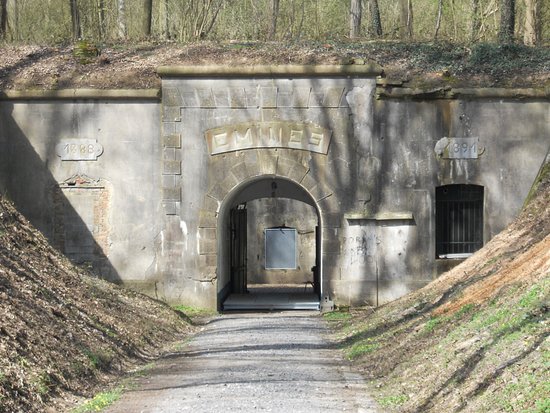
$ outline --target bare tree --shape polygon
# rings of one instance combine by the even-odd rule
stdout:
[[[105,0],[97,0],[98,14],[98,29],[99,37],[100,39],[104,39],[106,34],[106,30],[105,9]]]
[[[481,25],[479,4],[479,0],[471,0],[471,5],[470,28],[470,41],[475,42],[477,38]]]
[[[362,11],[362,4],[361,0],[351,0],[350,7],[350,38],[356,38],[360,36],[361,27]]]
[[[534,46],[539,44],[541,40],[542,26],[541,16],[542,10],[542,0],[524,0],[526,13],[525,16],[525,20],[524,43],[527,45]]]
[[[275,39],[277,27],[277,23],[279,12],[280,0],[271,0],[271,14],[269,31],[268,35],[268,39],[271,40]]]
[[[434,36],[434,39],[437,39],[441,24],[442,17],[443,11],[443,0],[438,0],[438,8],[436,20]]]
[[[7,0],[0,0],[0,39],[4,39],[6,38],[7,28],[7,21],[8,16],[7,11]]]
[[[151,34],[153,7],[153,0],[143,0],[143,4],[142,27],[142,33],[145,37],[149,37]]]
[[[382,36],[383,33],[381,20],[380,15],[380,11],[378,3],[378,0],[369,0],[370,17],[372,29],[373,34],[378,37]]]
[[[512,43],[514,39],[515,23],[515,0],[500,0],[500,22],[498,38],[500,43]]]
[[[170,33],[169,4],[169,0],[162,0],[159,2],[160,30],[162,39],[170,39]]]
[[[19,13],[20,15],[19,8],[19,4],[18,0],[13,0],[12,3],[12,15],[13,21],[12,28],[13,36],[12,34],[13,39],[18,40],[20,40]]]
[[[210,0],[196,1],[191,1],[183,2],[181,10],[181,20],[179,23],[179,40],[186,41],[192,39],[202,39],[208,36],[214,26],[219,13],[223,6],[225,0]]]
[[[400,34],[401,38],[413,38],[413,17],[412,0],[400,0]]]
[[[78,7],[77,0],[69,0],[70,4],[71,17],[72,29],[72,36],[74,40],[78,39],[82,37],[80,19],[80,15]]]
[[[126,24],[125,1],[126,0],[117,0],[117,7],[118,11],[117,16],[117,27],[118,37],[123,39],[126,38],[127,31]]]

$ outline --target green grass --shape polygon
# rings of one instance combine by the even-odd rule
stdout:
[[[80,413],[99,412],[106,408],[118,400],[125,391],[130,391],[137,388],[136,378],[145,377],[155,365],[154,363],[149,363],[138,368],[131,373],[129,377],[125,378],[119,386],[113,389],[99,393],[83,404],[71,410],[71,413]]]
[[[446,317],[433,317],[425,323],[424,330],[425,331],[429,333],[433,332],[437,327],[449,319]]]
[[[368,339],[355,343],[351,348],[346,351],[346,357],[351,360],[355,359],[361,356],[372,352],[376,350],[380,347],[379,343],[375,342],[371,339]]]
[[[458,319],[465,315],[470,313],[475,309],[475,305],[472,303],[462,306],[453,316],[456,319]]]
[[[538,324],[535,319],[532,319],[532,313],[543,306],[543,302],[549,282],[545,280],[540,283],[532,287],[528,291],[521,295],[515,306],[513,303],[506,303],[510,305],[506,307],[496,302],[492,304],[492,308],[474,315],[472,319],[472,327],[477,330],[486,329],[490,331],[493,336],[511,334],[519,330],[525,331],[530,329]]]
[[[337,311],[331,311],[333,312],[328,312],[324,314],[323,313],[323,318],[329,321],[348,320],[352,318],[352,316],[349,312]]]
[[[526,373],[517,377],[515,382],[506,384],[498,396],[491,401],[502,411],[507,412],[550,413],[550,381],[541,374]]]
[[[115,402],[120,398],[124,388],[122,386],[112,390],[104,392],[98,394],[93,398],[84,404],[72,410],[71,413],[81,413],[98,412],[104,409],[109,406]]]
[[[378,403],[383,407],[396,407],[402,405],[410,399],[407,395],[392,395],[390,396],[386,396],[378,400]]]
[[[535,408],[535,412],[538,413],[550,413],[550,397],[547,397],[543,399],[536,402]]]
[[[173,309],[177,311],[181,312],[190,317],[208,316],[217,314],[217,311],[205,308],[196,307],[183,305],[175,305],[177,306],[173,306]]]

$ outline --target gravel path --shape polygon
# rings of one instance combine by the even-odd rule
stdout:
[[[253,412],[257,411],[278,412],[375,412],[374,405],[367,395],[364,382],[358,374],[351,372],[339,351],[331,348],[327,338],[326,325],[318,313],[287,312],[263,314],[226,314],[210,321],[203,329],[181,352],[169,355],[156,364],[147,376],[138,380],[137,389],[124,394],[120,401],[105,411],[109,413],[152,412]]]

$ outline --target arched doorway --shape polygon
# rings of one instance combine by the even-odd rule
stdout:
[[[226,310],[318,309],[322,292],[321,244],[321,214],[312,196],[299,184],[289,179],[270,175],[257,177],[242,183],[233,189],[223,201],[218,214],[218,308]]]

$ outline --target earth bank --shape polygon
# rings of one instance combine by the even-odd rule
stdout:
[[[174,311],[165,304],[90,276],[85,270],[74,266],[63,256],[49,245],[44,237],[21,216],[5,198],[0,198],[0,412],[25,412],[64,411],[65,407],[84,397],[90,397],[95,391],[127,370],[152,360],[176,340],[180,340],[192,333],[193,328],[184,314]]]
[[[550,157],[533,187],[530,201],[516,220],[473,256],[424,288],[377,309],[357,309],[330,314],[326,317],[334,323],[340,344],[354,364],[369,381],[372,394],[381,406],[391,411],[406,412],[545,412],[550,412],[550,322],[549,318],[550,296]]]

